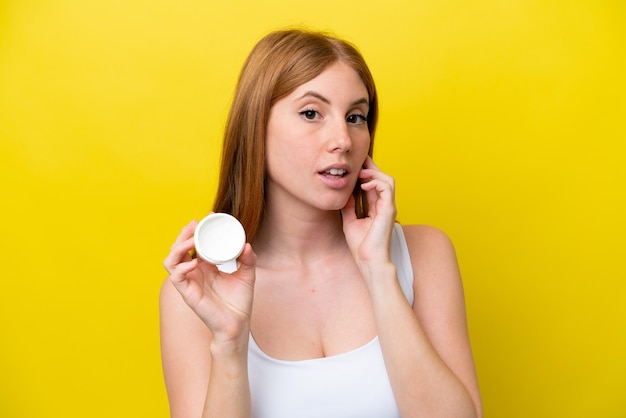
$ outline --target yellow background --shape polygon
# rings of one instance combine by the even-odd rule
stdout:
[[[471,335],[487,417],[626,417],[625,199],[626,163],[626,5],[620,0],[367,1],[343,3],[332,0],[309,2],[127,1],[5,0],[0,3],[0,167],[1,182],[0,417],[167,417],[167,402],[161,375],[158,336],[158,290],[165,275],[161,262],[182,225],[207,213],[214,191],[223,124],[240,66],[253,44],[269,30],[294,24],[329,30],[358,44],[371,66],[381,95],[381,117],[375,157],[380,167],[396,177],[400,221],[433,224],[445,230],[456,244],[465,284]]]

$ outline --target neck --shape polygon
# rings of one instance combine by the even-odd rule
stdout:
[[[339,210],[331,211],[304,211],[272,210],[268,208],[253,243],[254,249],[258,257],[257,265],[262,266],[293,264],[309,264],[346,249],[346,243]]]

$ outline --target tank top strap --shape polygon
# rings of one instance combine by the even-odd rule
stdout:
[[[392,235],[390,252],[392,261],[396,267],[399,283],[406,298],[412,307],[414,300],[413,284],[414,278],[412,264],[410,258],[408,247],[402,226],[398,223],[395,223]]]

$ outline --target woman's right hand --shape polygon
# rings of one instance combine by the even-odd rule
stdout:
[[[247,342],[248,337],[255,278],[255,269],[256,257],[249,243],[246,244],[242,253],[238,259],[240,268],[235,272],[230,274],[219,271],[216,266],[198,258],[193,258],[189,252],[194,249],[194,241],[193,236],[197,223],[195,219],[182,229],[164,262],[164,266],[169,274],[169,278],[184,300],[209,328],[213,336],[212,343],[227,345]]]

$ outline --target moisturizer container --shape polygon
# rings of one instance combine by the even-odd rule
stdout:
[[[237,259],[243,250],[246,240],[244,228],[236,218],[226,213],[212,213],[201,220],[195,229],[194,236],[195,250],[198,256],[206,261],[216,265],[221,272],[232,273],[238,269],[237,263]]]

